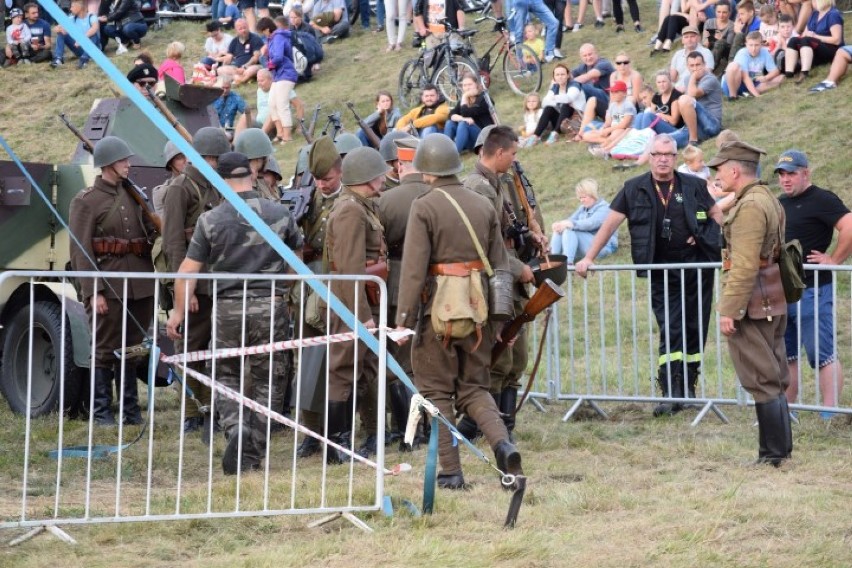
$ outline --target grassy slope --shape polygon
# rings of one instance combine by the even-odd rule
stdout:
[[[508,497],[499,493],[486,467],[465,456],[466,476],[478,484],[470,494],[439,494],[436,515],[419,521],[401,514],[391,521],[377,516],[366,520],[378,531],[368,537],[338,521],[325,531],[307,531],[298,519],[263,519],[239,521],[119,525],[69,529],[82,545],[72,548],[46,537],[17,548],[1,551],[5,566],[54,566],[59,558],[68,566],[134,565],[139,564],[197,566],[329,565],[612,566],[660,565],[665,566],[849,566],[852,562],[848,517],[851,433],[848,427],[830,430],[809,415],[796,428],[796,464],[785,473],[745,467],[757,444],[751,411],[730,409],[731,425],[722,425],[710,418],[694,430],[687,427],[691,415],[663,421],[649,420],[647,407],[616,406],[610,424],[591,419],[561,424],[562,404],[543,414],[524,412],[519,435],[532,483],[518,529],[510,533],[497,532]],[[763,171],[770,172],[773,157],[792,145],[810,152],[817,182],[852,202],[846,139],[849,131],[848,86],[820,96],[804,96],[807,87],[823,78],[823,67],[803,86],[786,85],[759,101],[745,101],[725,107],[725,125],[738,131],[743,138],[770,151]],[[54,116],[62,110],[81,125],[94,98],[110,96],[103,73],[91,68],[79,73],[71,65],[56,71],[38,66],[1,71],[4,95],[0,101],[0,132],[26,160],[67,160],[75,141]],[[414,51],[385,55],[383,38],[368,34],[331,46],[318,79],[297,89],[309,108],[321,102],[325,111],[344,110],[344,101],[355,100],[361,113],[369,112],[376,89],[396,90],[396,71]],[[591,158],[583,146],[562,144],[524,152],[523,162],[536,187],[548,222],[574,209],[573,186],[581,177],[594,176],[610,198],[632,173],[613,173],[608,164]],[[647,33],[614,35],[611,28],[566,35],[562,50],[574,63],[580,42],[596,41],[606,57],[627,49],[635,65],[648,79],[665,61],[647,58]],[[177,37],[188,44],[189,62],[202,51],[201,25],[177,23],[148,36],[147,46],[159,61],[169,40]],[[387,483],[389,495],[419,501],[423,454],[413,456],[414,473]],[[520,123],[521,99],[510,94],[499,75],[491,88],[504,123]],[[19,445],[20,422],[0,407],[2,448]],[[278,151],[284,169],[292,169],[297,148],[294,143]],[[2,508],[5,516],[17,511],[5,495]],[[114,60],[126,71],[131,61],[125,56]],[[643,14],[652,14],[651,2],[642,3]],[[628,259],[624,247],[614,261]],[[351,115],[344,111],[345,124],[353,126]],[[5,468],[10,480],[20,474]],[[703,147],[712,156],[712,143]],[[251,98],[253,88],[241,92]]]

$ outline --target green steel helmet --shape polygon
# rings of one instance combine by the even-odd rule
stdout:
[[[163,153],[165,162],[165,166],[168,168],[172,160],[177,156],[182,155],[182,151],[171,141],[167,141],[165,145]]]
[[[482,129],[475,142],[474,149],[474,153],[478,154],[484,144],[486,139],[490,133],[496,126],[492,124]]]
[[[342,157],[353,151],[355,149],[363,146],[360,140],[354,135],[350,133],[342,133],[336,137],[334,143],[335,147],[340,155]]]
[[[274,156],[271,153],[267,158],[264,173],[269,172],[277,176],[279,181],[284,180],[278,163]]]
[[[115,136],[106,136],[95,144],[93,155],[94,166],[100,168],[108,166],[118,161],[125,159],[134,155],[134,153],[125,141]]]
[[[447,176],[459,173],[463,170],[461,159],[453,140],[443,134],[435,133],[426,136],[418,145],[413,164],[414,168],[423,174],[439,176]]]
[[[212,156],[217,157],[223,154],[231,151],[230,143],[224,130],[220,128],[207,126],[198,130],[193,137],[193,147],[201,156]]]
[[[300,148],[297,160],[296,169],[296,175],[304,174],[303,173],[308,170],[309,157],[311,146],[310,144],[306,144]]]
[[[388,162],[397,160],[397,149],[394,141],[400,139],[410,137],[410,134],[404,131],[391,131],[381,140],[380,144],[379,151],[383,158]]]
[[[272,154],[274,150],[267,134],[261,128],[249,128],[240,133],[236,138],[234,144],[234,151],[244,154],[250,159],[264,158]]]
[[[387,173],[390,169],[378,151],[372,148],[362,146],[353,150],[344,157],[342,164],[342,183],[345,185],[355,185],[367,183]]]

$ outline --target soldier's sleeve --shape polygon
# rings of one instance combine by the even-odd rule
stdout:
[[[188,210],[188,194],[181,185],[171,185],[165,192],[163,203],[164,212],[163,221],[163,243],[162,247],[166,255],[170,272],[177,272],[187,253],[187,246],[185,232],[186,215]]]
[[[341,211],[334,217],[334,240],[331,254],[337,273],[351,275],[364,275],[366,259],[366,232],[368,228],[366,217],[361,205],[353,202],[341,203]],[[358,307],[360,311],[356,314],[360,322],[367,322],[371,317],[371,311],[368,303],[365,289],[362,284],[359,289]],[[354,286],[348,285],[342,287],[344,291],[340,299],[354,312],[355,301]]]
[[[744,317],[755,284],[760,262],[760,251],[765,238],[768,224],[765,211],[755,200],[748,200],[740,204],[739,210],[729,225],[730,229],[731,268],[725,276],[723,291],[718,310],[720,314],[738,320]]]
[[[477,173],[467,176],[463,182],[464,187],[487,198],[499,216],[502,211],[502,204],[500,196],[494,187],[483,177]]]
[[[70,228],[71,233],[76,239],[70,239],[71,268],[76,271],[97,271],[98,267],[93,263],[97,260],[91,245],[96,223],[96,216],[89,203],[78,196],[71,203],[69,212]],[[80,284],[83,298],[87,299],[97,292],[102,292],[105,287],[104,279],[98,279],[98,289],[94,290],[94,279],[82,278]]]
[[[431,242],[429,236],[429,226],[421,203],[416,199],[412,206],[407,225],[402,257],[400,287],[397,310],[396,325],[411,328],[415,326],[418,309],[421,298],[421,293],[426,284],[427,272],[431,255]]]
[[[510,269],[516,280],[520,273],[515,274],[515,267],[510,265],[510,260],[515,261],[523,265],[517,258],[510,258],[507,252],[503,241],[501,228],[499,219],[495,211],[490,217],[490,231],[487,255],[493,269]]]

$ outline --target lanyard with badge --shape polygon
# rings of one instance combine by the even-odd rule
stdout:
[[[672,179],[665,197],[658,183],[655,179],[654,181],[654,185],[656,193],[664,207],[664,215],[661,232],[661,239],[670,240],[672,235],[671,220],[667,215],[668,210],[668,206],[673,196],[674,190],[674,179]]]

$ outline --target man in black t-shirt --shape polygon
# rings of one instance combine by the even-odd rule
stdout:
[[[30,59],[34,63],[50,61],[52,53],[52,37],[50,24],[44,20],[40,18],[39,9],[37,3],[27,3],[24,7],[25,23],[29,29],[32,37],[31,44],[34,54]]]
[[[611,211],[596,235],[585,257],[575,265],[576,274],[585,277],[598,253],[623,221],[627,218],[631,241],[631,256],[634,264],[675,264],[713,262],[720,260],[720,229],[723,214],[707,190],[706,182],[694,176],[678,174],[675,169],[678,146],[669,134],[659,134],[653,139],[650,155],[651,172],[629,179],[610,204]],[[706,341],[710,317],[710,307],[713,297],[713,270],[676,269],[672,270],[651,270],[652,309],[660,331],[658,380],[663,396],[673,398],[695,398],[703,348],[702,340]],[[669,415],[683,410],[682,404],[665,402],[654,408],[654,416]],[[638,276],[646,276],[645,271],[639,271]]]
[[[775,169],[781,187],[785,195],[779,199],[786,213],[786,240],[798,239],[801,243],[806,262],[812,264],[838,265],[843,263],[852,251],[852,214],[836,194],[811,184],[809,165],[806,155],[798,150],[788,150],[781,155]],[[806,271],[805,278],[806,289],[799,303],[788,305],[788,322],[785,336],[791,383],[786,392],[788,402],[797,402],[799,387],[798,360],[801,344],[805,349],[811,368],[819,367],[819,388],[824,406],[837,406],[843,387],[842,369],[835,347],[835,332],[833,318],[833,279],[831,271]],[[838,233],[837,244],[832,254],[827,254],[836,229]],[[820,415],[826,419],[832,418],[833,413],[825,412]],[[819,400],[801,402],[819,404]]]

